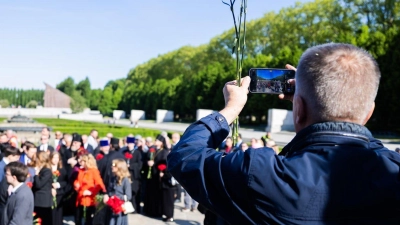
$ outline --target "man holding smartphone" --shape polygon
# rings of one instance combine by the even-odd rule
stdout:
[[[293,104],[293,117],[296,135],[277,157],[271,148],[250,149],[232,154],[225,155],[214,150],[229,133],[229,126],[238,115],[246,103],[250,77],[245,77],[242,81],[242,87],[237,87],[235,81],[229,82],[224,87],[225,108],[198,121],[188,128],[178,143],[168,156],[168,168],[172,174],[194,199],[232,224],[336,224],[340,223],[361,224],[400,224],[400,155],[385,148],[379,140],[375,139],[364,125],[372,115],[380,78],[380,72],[377,64],[369,53],[352,45],[330,43],[309,48],[301,57],[296,74],[296,79],[289,81],[297,87],[294,95],[280,95],[281,99],[291,100]],[[296,69],[288,65],[287,69]]]

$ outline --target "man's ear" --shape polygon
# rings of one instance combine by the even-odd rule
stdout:
[[[362,124],[363,125],[365,125],[371,117],[374,111],[375,107],[375,102],[373,102],[372,106],[367,116],[364,120]]]
[[[299,131],[307,126],[307,115],[308,117],[306,105],[304,99],[300,96],[299,95],[295,95],[293,98],[293,120],[295,127],[296,132],[300,132]]]

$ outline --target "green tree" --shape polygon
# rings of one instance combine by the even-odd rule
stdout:
[[[4,99],[0,100],[0,105],[2,108],[6,108],[10,106],[9,101],[7,99]]]
[[[102,114],[107,115],[112,115],[113,111],[113,92],[111,87],[106,87],[101,94],[101,96],[98,109],[99,109]]]
[[[101,89],[95,89],[91,90],[91,93],[89,97],[89,107],[93,110],[98,110],[99,108],[99,104],[101,99],[102,91]]]
[[[82,96],[86,101],[86,104],[89,105],[90,105],[91,86],[91,84],[88,77],[85,78],[85,79],[79,82],[76,86],[76,91],[80,92]]]
[[[71,98],[72,98],[70,105],[72,112],[77,113],[81,112],[87,107],[86,104],[85,99],[81,94],[79,91],[73,91],[72,94]]]
[[[38,106],[38,102],[34,100],[32,100],[28,102],[25,107],[28,108],[36,108]]]
[[[73,78],[69,77],[67,78],[56,86],[56,88],[71,97],[72,97],[73,94],[75,90],[75,84]]]

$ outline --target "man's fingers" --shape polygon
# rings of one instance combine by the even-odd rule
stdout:
[[[241,87],[246,89],[247,90],[248,90],[250,83],[251,80],[249,76],[245,76],[247,77],[242,78],[241,85]]]
[[[297,69],[291,65],[290,64],[286,64],[286,66],[285,66],[287,69],[294,70],[296,71]]]
[[[296,84],[296,80],[294,79],[290,79],[289,78],[288,83],[294,85]]]

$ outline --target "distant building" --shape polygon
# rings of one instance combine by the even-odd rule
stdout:
[[[70,108],[71,97],[69,96],[57,89],[52,87],[46,83],[45,84],[46,88],[44,94],[44,107],[47,108]]]

